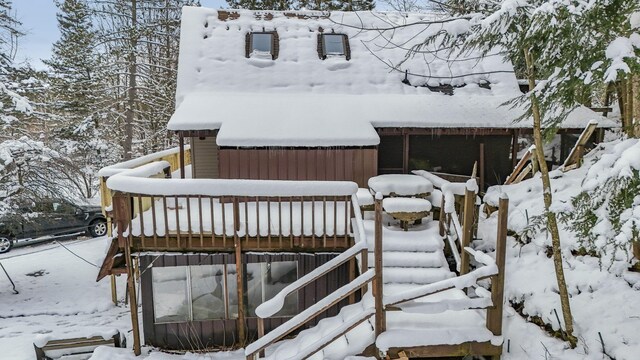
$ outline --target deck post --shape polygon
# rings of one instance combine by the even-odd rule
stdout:
[[[111,291],[111,295],[112,301],[114,305],[117,305],[117,291],[116,276],[112,274],[110,276]]]
[[[382,237],[382,195],[378,192],[375,197],[375,232],[374,255],[375,263],[374,261],[375,271],[374,283],[375,317],[375,335],[377,337],[386,330],[386,319],[383,302],[383,288]]]
[[[185,163],[184,136],[182,132],[180,132],[179,135],[179,157],[180,175],[181,179],[185,179]]]
[[[238,306],[238,317],[237,321],[238,325],[238,335],[240,346],[244,346],[246,341],[245,322],[244,304],[243,273],[242,253],[241,248],[241,243],[240,238],[236,232],[234,236],[236,271],[237,290]]]
[[[496,257],[495,259],[498,270],[498,274],[492,277],[491,286],[491,295],[493,306],[487,309],[486,327],[496,336],[502,335],[503,306],[504,296],[505,263],[506,251],[507,226],[508,214],[509,200],[507,196],[502,194],[499,201],[498,220],[498,225],[496,241]]]
[[[476,192],[467,188],[465,191],[463,213],[463,231],[461,242],[461,258],[460,275],[463,275],[469,272],[469,263],[470,261],[468,253],[464,249],[470,245],[473,234],[473,229],[475,205],[475,200],[476,196]]]
[[[445,235],[446,228],[445,227],[446,216],[445,211],[445,198],[444,193],[442,196],[440,209],[439,218],[439,230],[440,236],[444,237]]]
[[[132,323],[133,349],[136,356],[141,355],[141,348],[139,328],[138,312],[136,294],[134,280],[134,275],[133,262],[131,256],[131,249],[130,236],[124,236],[123,234],[128,225],[131,218],[131,207],[127,197],[117,192],[112,199],[115,220],[117,225],[117,233],[119,246],[124,248],[127,273],[127,289]]]

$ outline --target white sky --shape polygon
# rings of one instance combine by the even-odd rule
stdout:
[[[43,68],[44,66],[40,59],[49,57],[51,53],[51,46],[60,36],[57,26],[56,13],[57,9],[53,0],[13,0],[13,10],[17,17],[22,23],[22,28],[26,35],[21,38],[16,59],[17,64],[28,60],[35,68]],[[201,0],[202,6],[215,8],[226,7],[226,0]]]

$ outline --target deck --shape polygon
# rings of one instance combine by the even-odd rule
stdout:
[[[477,355],[499,357],[502,350],[502,315],[507,199],[501,199],[496,260],[470,248],[477,211],[475,204],[477,186],[455,186],[442,178],[438,186],[443,195],[439,202],[439,219],[425,218],[422,224],[403,231],[393,219],[382,210],[382,199],[375,199],[373,211],[364,211],[358,200],[356,184],[347,182],[216,180],[158,178],[158,174],[167,173],[167,164],[160,162],[146,165],[113,177],[107,182],[113,194],[110,211],[117,226],[117,236],[107,257],[117,258],[116,252],[123,252],[131,304],[137,304],[131,251],[227,251],[236,255],[239,301],[238,308],[242,309],[242,252],[260,250],[315,251],[337,250],[340,255],[299,279],[256,309],[259,338],[245,347],[246,359],[304,359],[314,357],[341,359],[348,355],[364,354],[397,358],[404,354],[410,357],[431,357]],[[314,304],[265,335],[263,321],[279,311],[279,301],[346,263],[354,263],[352,281]],[[339,315],[321,320],[316,326],[301,332],[293,339],[285,340],[292,333],[333,306],[348,298],[353,300],[358,292],[360,300],[342,308]],[[134,329],[134,349],[140,348],[137,312],[131,312]],[[238,339],[246,339],[244,313],[238,314]],[[265,358],[264,351],[276,343],[280,345]],[[486,289],[478,283],[489,278],[492,287]],[[450,267],[445,254],[456,261],[454,268]]]

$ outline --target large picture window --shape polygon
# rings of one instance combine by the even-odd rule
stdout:
[[[236,268],[234,264],[222,265],[211,265],[162,267],[152,267],[152,280],[155,323],[167,323],[224,319],[234,319],[238,317],[238,305]],[[244,278],[245,294],[245,303],[247,316],[255,316],[255,308],[264,302],[270,299],[285,287],[297,279],[297,261],[284,261],[282,262],[250,263],[245,265]],[[298,306],[297,295],[293,294],[286,298],[284,308],[275,316],[292,316],[298,313]]]

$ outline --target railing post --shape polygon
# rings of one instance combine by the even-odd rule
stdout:
[[[469,272],[469,256],[464,249],[466,247],[471,243],[471,239],[473,235],[473,227],[476,195],[475,191],[467,187],[465,191],[463,213],[463,231],[461,242],[461,258],[460,275],[463,275]]]
[[[361,250],[361,265],[360,274],[364,274],[368,269],[368,248],[365,247],[365,248]],[[365,293],[366,293],[368,288],[367,284],[364,284],[362,288],[361,289],[361,296],[363,297]]]
[[[180,132],[179,135],[179,158],[180,174],[180,178],[183,179],[185,178],[185,163],[184,136],[182,132]]]
[[[496,257],[495,259],[498,270],[498,274],[492,277],[491,286],[491,295],[493,306],[487,310],[486,326],[496,336],[502,335],[502,326],[504,291],[505,267],[507,227],[509,200],[505,194],[502,194],[499,201],[498,220],[498,225],[496,243]]]
[[[130,236],[123,236],[124,232],[128,227],[129,222],[131,218],[131,205],[129,201],[129,197],[117,192],[113,197],[112,201],[115,221],[117,225],[118,246],[124,248],[125,258],[127,273],[127,287],[129,299],[129,303],[131,314],[133,337],[134,344],[133,345],[134,354],[137,356],[141,354],[141,348],[139,328],[138,312],[135,285],[134,282],[134,272],[131,254],[131,249]]]
[[[264,319],[260,317],[258,317],[257,324],[258,338],[262,338],[263,337],[265,333],[264,324]],[[265,352],[266,351],[262,350],[259,353],[260,358],[265,356]]]
[[[446,219],[445,208],[445,198],[444,193],[442,196],[439,217],[439,226],[440,236],[444,237],[446,233],[445,232],[445,223]]]
[[[386,330],[386,319],[383,302],[383,286],[382,237],[382,195],[378,192],[375,197],[375,232],[374,255],[375,276],[374,280],[375,312],[375,335],[378,336]]]

